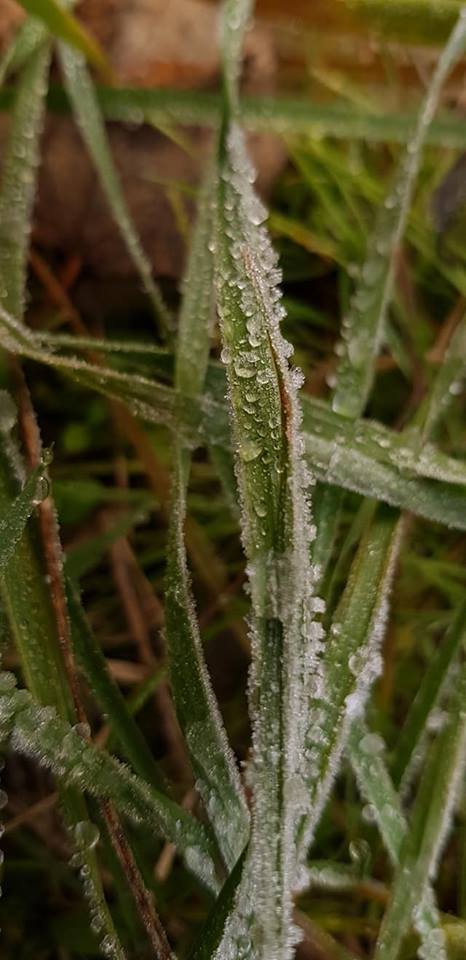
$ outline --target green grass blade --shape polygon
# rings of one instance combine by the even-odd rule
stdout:
[[[234,908],[236,892],[241,879],[246,853],[244,853],[231,871],[201,930],[189,955],[189,960],[212,960],[222,941],[225,925]]]
[[[119,811],[136,823],[142,823],[170,842],[174,843],[183,854],[190,869],[214,892],[217,887],[212,860],[215,845],[203,826],[182,808],[135,775],[124,765],[83,738],[77,730],[59,716],[54,708],[40,706],[26,690],[16,690],[12,674],[2,674],[0,684],[0,722],[2,734],[11,738],[12,747],[19,752],[37,759],[51,770],[61,783],[72,787],[76,785],[98,798],[111,800]]]
[[[398,741],[393,759],[392,774],[395,785],[399,786],[412,758],[416,755],[421,743],[429,715],[438,703],[439,698],[447,683],[450,670],[458,656],[466,637],[466,605],[462,604],[445,638],[439,645],[437,652],[430,662],[424,675],[409,712]]]
[[[306,98],[296,99],[269,95],[241,97],[238,118],[244,128],[275,133],[294,137],[301,134],[313,138],[333,137],[337,139],[373,142],[407,143],[411,137],[417,115],[410,112],[398,113],[370,113],[346,100],[328,104],[317,104]],[[187,91],[165,88],[127,88],[98,86],[95,91],[105,119],[127,123],[183,124],[218,127],[221,119],[222,100],[218,94],[204,91]],[[426,134],[426,143],[440,145],[445,148],[462,149],[466,148],[466,130],[456,112],[443,112],[430,126]],[[54,87],[49,98],[50,109],[60,112],[68,110],[70,106],[62,89]],[[0,104],[8,109],[10,101],[9,92],[5,91],[0,99]]]
[[[29,476],[23,488],[8,508],[4,509],[0,515],[0,575],[11,558],[21,537],[27,522],[38,502],[47,495],[48,487],[48,482],[44,474],[45,465],[41,463]]]
[[[451,404],[455,397],[462,392],[466,370],[466,314],[457,326],[450,341],[444,357],[425,402],[421,405],[413,423],[414,429],[418,431],[418,443],[423,438],[433,434],[439,422],[445,417]]]
[[[67,588],[67,600],[70,617],[73,643],[78,663],[81,667],[101,709],[107,715],[112,733],[124,754],[136,773],[159,790],[163,788],[164,782],[150,749],[138,726],[129,712],[125,699],[109,673],[104,655],[91,630],[75,588],[68,581]]]
[[[101,74],[103,78],[111,77],[112,72],[106,55],[96,40],[75,17],[55,0],[18,0],[26,12],[46,25],[53,36],[58,39],[62,40],[79,50],[86,58]]]
[[[462,54],[466,45],[466,17],[461,13],[450,39],[441,55],[427,92],[415,129],[395,175],[393,186],[380,212],[373,235],[368,242],[368,255],[361,272],[342,330],[344,354],[339,368],[333,402],[333,409],[349,417],[358,417],[364,408],[372,384],[374,364],[383,337],[386,317],[392,294],[394,271],[394,258],[403,235],[422,156],[426,133],[436,109],[443,84],[453,66]]]
[[[39,163],[40,141],[45,109],[45,100],[50,59],[50,45],[46,43],[34,52],[23,68],[16,90],[13,114],[4,153],[0,183],[0,297],[2,306],[18,317],[22,316],[31,218],[35,192],[35,171]]]
[[[402,436],[374,422],[362,420],[353,423],[347,418],[337,414],[325,403],[315,398],[302,397],[305,454],[306,458],[317,479],[412,512],[429,520],[459,529],[466,529],[466,494],[464,488],[465,468],[461,462],[447,457],[430,445],[427,455],[419,456]],[[11,352],[47,364],[69,376],[84,386],[126,403],[135,415],[148,422],[161,423],[184,432],[187,443],[205,443],[227,450],[231,448],[231,433],[226,406],[224,402],[225,382],[215,365],[209,366],[206,394],[198,406],[191,397],[185,402],[170,388],[146,377],[95,366],[77,358],[53,353],[44,349],[39,338],[0,308],[1,343]]]
[[[388,609],[388,599],[403,532],[403,521],[397,520],[393,510],[380,507],[375,519],[362,539],[351,567],[346,587],[335,613],[326,644],[324,660],[326,681],[324,698],[320,706],[320,719],[309,747],[315,756],[314,775],[309,783],[310,797],[310,809],[302,829],[302,844],[307,849],[310,843],[339,764],[353,720],[362,714],[373,683],[381,669],[381,645]]]
[[[377,734],[369,733],[363,722],[355,721],[352,726],[348,744],[350,752],[351,762],[361,792],[365,800],[369,803],[388,853],[394,865],[398,865],[403,845],[406,840],[409,829],[397,792],[389,775],[382,754],[383,742]],[[440,925],[440,919],[433,892],[428,884],[413,915],[414,923],[423,943],[423,956],[428,960],[447,960],[445,940]]]
[[[308,713],[309,698],[318,694],[322,680],[319,668],[323,631],[315,616],[321,605],[314,595],[308,545],[312,537],[306,491],[308,480],[303,461],[297,376],[289,368],[290,347],[281,336],[279,325],[283,315],[276,258],[263,223],[266,213],[252,187],[253,173],[246,153],[242,131],[232,120],[236,107],[237,61],[249,12],[249,3],[225,4],[223,26],[225,106],[219,155],[218,204],[215,249],[217,299],[230,402],[241,513],[242,540],[247,559],[251,606],[252,665],[250,687],[250,707],[253,730],[251,780],[253,787],[252,833],[241,885],[217,956],[239,953],[275,960],[291,956],[295,934],[292,924],[292,892],[296,885],[299,866],[295,835],[306,793]]]
[[[466,694],[466,670],[463,664],[450,699],[447,718],[444,728],[433,745],[423,774],[412,814],[409,830],[402,847],[398,869],[395,876],[390,901],[381,928],[375,954],[375,960],[395,960],[399,955],[403,939],[408,931],[413,912],[416,925],[423,924],[419,913],[422,911],[429,879],[434,877],[443,847],[450,828],[455,806],[463,781],[466,758],[466,716],[464,707]],[[431,944],[432,957],[441,945],[437,930]]]
[[[33,19],[27,19],[19,28],[0,59],[0,89],[10,72],[18,70],[22,68],[26,62],[48,38],[48,32],[42,24]]]
[[[158,287],[153,279],[151,265],[142,247],[129,213],[110,151],[104,124],[96,97],[94,87],[83,57],[63,44],[59,44],[59,53],[67,90],[77,122],[84,140],[98,172],[102,188],[131,258],[163,327],[169,323],[169,314]]]
[[[185,492],[187,479],[188,461],[183,451],[175,447],[172,478],[173,500],[169,537],[166,591],[166,626],[172,687],[178,718],[185,737],[198,788],[227,866],[232,867],[247,839],[247,813],[241,785],[206,668],[190,587],[183,533],[183,521],[186,514]]]
[[[5,151],[0,186],[0,293],[3,304],[20,320],[23,313],[30,226],[34,199],[50,57],[50,45],[46,42],[35,50],[25,64],[18,84]],[[32,521],[25,530],[5,570],[0,586],[0,593],[10,633],[20,656],[22,671],[30,689],[42,704],[53,704],[61,717],[72,718],[73,711],[57,626],[49,588],[45,581],[38,528]],[[88,878],[84,891],[103,942],[107,942],[115,960],[126,960],[104,895],[97,857],[93,848],[76,840],[81,864]],[[5,508],[17,494],[16,479],[23,471],[20,456],[12,441],[0,453],[0,501]],[[89,820],[86,802],[78,788],[59,789],[65,822],[73,837],[77,825]]]
[[[189,578],[184,537],[184,524],[186,516],[186,497],[190,468],[190,450],[182,438],[182,432],[178,430],[174,433],[172,484],[172,498],[168,544],[166,586],[166,633],[170,665],[171,683],[178,719],[186,741],[198,788],[225,862],[229,869],[233,867],[244,847],[248,833],[248,816],[241,784],[206,667]],[[214,184],[212,172],[208,172],[200,194],[197,218],[193,234],[185,279],[178,331],[175,373],[175,386],[181,401],[199,403],[207,367],[214,314],[213,279],[213,260],[210,248],[212,235],[212,192]]]

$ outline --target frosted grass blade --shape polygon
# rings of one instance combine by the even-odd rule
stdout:
[[[172,687],[178,718],[185,737],[198,788],[227,866],[232,868],[244,846],[248,835],[246,807],[238,774],[206,668],[191,592],[183,536],[183,520],[186,511],[185,494],[188,464],[183,452],[175,447],[172,472],[173,502],[169,537],[166,591],[166,626]]]
[[[439,644],[437,652],[428,665],[398,740],[393,761],[392,774],[395,785],[399,786],[408,768],[421,746],[428,718],[437,705],[448,683],[449,675],[466,638],[466,606],[464,603],[458,611],[446,636]]]
[[[444,357],[425,402],[420,408],[414,420],[414,428],[418,430],[418,443],[423,437],[432,436],[440,420],[444,418],[454,398],[464,391],[466,372],[466,314],[458,325],[452,336]]]
[[[48,482],[44,475],[45,465],[40,464],[30,475],[21,491],[12,502],[0,515],[0,576],[11,558],[21,537],[27,522],[37,504],[46,494],[48,487]]]
[[[317,479],[410,511],[429,520],[459,529],[466,529],[466,493],[464,489],[466,469],[462,462],[445,456],[432,445],[428,446],[428,455],[419,457],[405,439],[379,424],[366,420],[352,421],[333,412],[329,406],[318,399],[302,396],[305,456]],[[148,422],[165,424],[171,428],[182,430],[188,444],[207,443],[224,451],[231,448],[231,432],[224,400],[225,382],[214,363],[209,365],[206,393],[199,405],[192,398],[185,402],[170,387],[143,376],[95,366],[81,359],[45,350],[39,338],[0,308],[0,342],[11,352],[51,366],[89,388],[126,403],[136,416]]]
[[[362,795],[370,807],[378,826],[385,846],[393,864],[397,867],[409,829],[398,795],[386,767],[383,756],[384,743],[379,735],[370,733],[363,721],[355,721],[352,726],[348,743],[351,763]],[[425,890],[413,914],[413,919],[422,941],[421,956],[426,960],[447,960],[445,939],[441,927],[440,918],[432,888],[427,884]]]
[[[372,236],[368,242],[368,256],[365,262],[347,315],[343,322],[342,341],[344,352],[340,366],[333,401],[334,410],[350,417],[359,416],[364,407],[371,387],[373,375],[373,362],[379,350],[383,338],[385,320],[392,293],[395,255],[403,234],[422,155],[426,134],[436,109],[443,84],[450,71],[466,48],[466,11],[461,11],[457,24],[439,59],[437,67],[431,81],[412,136],[395,175],[393,186],[381,210]]]
[[[158,287],[153,279],[151,265],[142,247],[129,213],[110,151],[104,124],[96,97],[93,84],[82,55],[63,44],[59,44],[59,53],[67,91],[82,135],[99,175],[101,185],[132,260],[140,276],[145,289],[164,328],[169,324],[169,314]]]
[[[323,681],[319,666],[322,647],[322,629],[316,618],[322,607],[313,593],[313,573],[308,556],[312,535],[307,490],[309,481],[302,458],[301,416],[297,394],[300,376],[289,369],[290,346],[282,338],[279,325],[284,313],[278,284],[281,274],[264,223],[265,211],[252,187],[254,176],[245,148],[243,134],[234,119],[237,102],[238,59],[250,10],[249,3],[226,2],[223,13],[224,103],[222,134],[220,139],[215,252],[217,299],[229,394],[241,514],[242,540],[247,559],[251,606],[252,668],[250,678],[250,709],[254,734],[250,774],[253,795],[252,834],[241,883],[216,958],[240,955],[280,960],[291,957],[297,937],[292,922],[292,894],[297,884],[299,864],[295,833],[306,802],[307,738],[310,699],[320,695]]]
[[[33,17],[38,19],[47,26],[53,36],[64,41],[79,50],[86,58],[101,74],[103,78],[110,79],[112,72],[108,60],[100,46],[96,40],[75,17],[55,0],[19,0],[23,8]]]
[[[179,723],[184,734],[199,791],[226,865],[232,869],[243,849],[248,836],[248,817],[241,784],[206,667],[190,584],[184,538],[184,526],[186,515],[186,500],[191,454],[179,428],[174,434],[173,450],[172,497],[168,543],[166,584],[166,632],[170,665],[171,684]],[[209,171],[200,194],[197,218],[193,234],[185,279],[178,331],[175,373],[175,387],[180,398],[199,404],[207,367],[214,314],[212,254],[210,250],[212,230],[213,175]]]
[[[402,941],[408,930],[414,912],[416,927],[422,926],[421,914],[429,881],[434,879],[442,850],[450,828],[456,802],[463,782],[466,759],[466,669],[463,663],[448,705],[448,716],[444,728],[432,746],[422,777],[410,822],[410,827],[402,847],[398,868],[394,880],[391,897],[380,931],[375,954],[375,960],[396,960],[400,952]],[[443,934],[435,929],[428,944],[433,956],[443,945]]]
[[[284,136],[304,135],[313,138],[331,137],[344,140],[357,140],[406,144],[410,140],[417,115],[410,112],[377,114],[368,112],[353,104],[339,102],[323,104],[315,103],[304,97],[297,99],[281,96],[252,96],[244,95],[239,106],[238,119],[244,129],[275,132]],[[164,88],[121,88],[100,86],[96,88],[99,104],[106,119],[123,122],[134,122],[136,116],[144,122],[180,124],[219,127],[223,102],[218,94],[202,91],[187,91]],[[466,145],[466,134],[463,123],[456,113],[444,111],[429,127],[426,133],[426,143],[440,145],[445,148],[465,149]],[[50,99],[50,108],[63,111],[68,105],[59,90],[54,90]]]
[[[47,81],[50,59],[50,45],[46,42],[34,52],[24,66],[16,90],[14,107],[9,132],[4,151],[0,184],[0,301],[3,307],[19,318],[22,314],[31,217],[35,193],[35,172],[39,162],[40,140],[44,118]]]
[[[48,39],[48,32],[42,24],[33,19],[28,19],[19,28],[0,59],[0,88],[11,71],[21,69],[34,52]]]
[[[404,524],[387,508],[379,508],[375,518],[362,540],[350,570],[348,581],[335,613],[325,647],[324,665],[326,680],[326,698],[320,705],[320,717],[314,731],[313,741],[309,745],[314,755],[314,774],[308,785],[310,796],[309,810],[301,831],[303,847],[308,848],[337,770],[352,722],[363,714],[372,685],[382,668],[381,646],[388,610],[389,595],[402,538]]]
[[[51,770],[58,779],[69,787],[78,786],[96,797],[111,800],[119,811],[134,822],[150,826],[157,834],[174,843],[184,855],[191,870],[211,889],[216,891],[217,885],[212,859],[216,847],[204,827],[182,808],[135,775],[124,765],[83,738],[78,730],[60,717],[54,708],[40,706],[26,690],[16,690],[14,675],[2,673],[0,677],[0,727],[2,735],[10,738],[13,749],[36,759]]]
[[[23,313],[30,226],[36,186],[36,178],[50,59],[50,44],[46,42],[34,51],[25,63],[18,86],[6,144],[0,184],[0,294],[3,306],[10,310],[20,323]],[[0,582],[0,595],[8,627],[20,657],[23,675],[30,689],[42,704],[53,704],[61,717],[69,719],[73,716],[73,708],[60,641],[58,624],[49,588],[44,579],[44,563],[40,548],[39,528],[32,521],[25,529],[5,570]],[[59,789],[65,823],[75,841],[81,866],[88,876],[84,889],[96,929],[109,946],[114,960],[125,960],[125,954],[119,940],[104,893],[96,853],[92,846],[81,842],[76,835],[77,825],[90,820],[83,795],[77,787]],[[24,474],[21,455],[9,437],[4,449],[0,449],[0,502],[6,509],[17,494],[18,477]]]

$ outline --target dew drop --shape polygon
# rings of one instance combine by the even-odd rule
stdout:
[[[90,850],[95,848],[99,840],[100,835],[98,827],[90,821],[81,821],[75,825],[75,835],[76,841],[80,847]]]

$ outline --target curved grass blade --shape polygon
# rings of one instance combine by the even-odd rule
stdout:
[[[169,325],[169,314],[158,287],[153,279],[151,265],[142,247],[129,213],[110,151],[103,121],[91,78],[88,72],[83,56],[63,44],[59,44],[59,53],[67,91],[82,135],[99,175],[101,185],[132,260],[140,276],[145,289],[154,307],[163,329]]]
[[[68,581],[67,588],[67,599],[71,624],[73,643],[77,659],[102,710],[108,717],[113,735],[136,773],[159,790],[164,788],[164,782],[153,756],[142,733],[128,710],[125,699],[109,673],[104,655],[91,630],[75,589]]]
[[[185,738],[199,791],[227,867],[233,868],[246,842],[248,831],[247,811],[239,777],[206,667],[190,584],[184,538],[184,525],[186,514],[186,496],[190,467],[190,451],[179,429],[175,434],[173,448],[172,497],[168,543],[166,585],[166,634],[169,654],[171,683],[178,719]],[[208,360],[214,312],[213,289],[213,263],[210,249],[212,230],[212,200],[213,178],[209,171],[200,195],[197,219],[193,234],[185,281],[179,324],[175,374],[175,385],[181,399],[198,402],[203,387]]]
[[[429,455],[419,457],[408,442],[382,425],[366,420],[352,422],[347,418],[334,413],[328,405],[318,399],[303,396],[302,400],[305,456],[317,479],[412,512],[429,520],[459,529],[466,529],[466,493],[464,489],[466,469],[462,462],[445,456],[432,445],[428,447]],[[75,357],[64,356],[44,350],[39,338],[0,308],[1,343],[11,352],[46,364],[71,377],[84,386],[126,403],[134,414],[147,422],[164,424],[172,429],[181,429],[188,444],[207,443],[222,450],[231,450],[231,432],[224,400],[225,382],[214,364],[209,365],[206,393],[198,405],[191,397],[186,402],[169,387],[143,376],[95,366]]]
[[[75,17],[55,0],[19,0],[22,7],[33,17],[39,20],[46,25],[52,35],[56,38],[64,41],[81,52],[86,58],[100,73],[103,79],[111,79],[112,71],[106,55],[97,41]]]
[[[463,663],[450,699],[445,727],[432,746],[423,774],[414,806],[409,829],[403,844],[393,885],[391,897],[380,931],[375,954],[375,960],[395,960],[399,955],[403,939],[408,931],[411,918],[414,912],[416,926],[422,925],[421,915],[429,882],[435,875],[442,850],[450,828],[455,806],[463,781],[466,762],[466,714],[464,706],[466,695],[466,669]],[[438,930],[433,930],[430,946],[433,957],[441,945]]]
[[[14,750],[36,759],[51,770],[59,780],[67,786],[78,786],[96,797],[111,800],[119,811],[136,823],[143,823],[168,841],[174,843],[183,854],[190,869],[211,889],[217,890],[212,858],[216,846],[203,826],[182,808],[132,773],[121,763],[83,738],[78,730],[60,717],[54,708],[40,706],[26,690],[17,690],[14,685],[15,680],[12,674],[2,674],[0,678],[0,723],[2,734],[10,738]]]
[[[454,64],[462,54],[466,46],[466,11],[461,11],[457,24],[440,58],[418,118],[415,131],[402,157],[399,168],[395,174],[393,186],[381,210],[372,236],[368,242],[368,256],[362,270],[347,316],[343,322],[342,341],[344,352],[338,374],[337,384],[333,399],[333,410],[350,417],[359,416],[364,407],[372,384],[374,361],[383,338],[386,316],[392,292],[394,271],[394,258],[403,234],[421,159],[426,133],[436,109],[443,84]]]

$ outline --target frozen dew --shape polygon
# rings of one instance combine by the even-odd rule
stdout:
[[[14,402],[8,393],[4,390],[0,390],[0,431],[5,434],[10,433],[14,426],[17,418],[17,411]]]
[[[32,502],[34,506],[37,506],[41,503],[48,497],[50,490],[50,485],[49,481],[46,476],[38,476],[36,487],[35,494]]]
[[[373,756],[381,755],[385,748],[385,744],[383,738],[379,735],[375,733],[367,733],[361,740],[359,746],[363,753]]]
[[[100,835],[98,827],[90,821],[81,821],[75,825],[75,836],[76,842],[80,848],[87,850],[92,850],[97,846]]]

